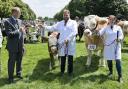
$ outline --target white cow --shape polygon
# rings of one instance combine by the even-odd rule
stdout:
[[[104,61],[102,53],[103,49],[103,42],[102,37],[101,37],[96,34],[97,30],[99,30],[104,27],[107,26],[108,22],[108,19],[106,18],[99,17],[95,15],[88,15],[90,16],[86,16],[84,19],[85,29],[84,34],[85,44],[87,51],[88,54],[87,59],[86,66],[88,66],[88,68],[91,64],[92,56],[92,52],[96,51],[98,52],[100,48],[101,53],[100,56],[102,57],[99,61],[99,65],[101,66],[105,66],[105,59]]]
[[[128,34],[128,21],[120,21],[116,24],[120,26],[121,26],[122,29],[125,37],[126,34]]]
[[[55,68],[55,59],[58,59],[58,44],[57,46],[58,39],[60,34],[57,32],[51,32],[48,39],[48,49],[50,57],[50,61],[49,68],[50,70]]]

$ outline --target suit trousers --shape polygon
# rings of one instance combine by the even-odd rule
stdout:
[[[73,72],[73,56],[72,55],[68,55],[68,72],[69,74]],[[64,73],[65,69],[66,60],[66,56],[61,56],[61,73]]]
[[[21,72],[22,68],[21,66],[22,62],[23,52],[9,52],[9,56],[8,65],[8,73],[9,79],[13,79],[13,77],[15,65],[16,63],[16,75],[21,76]]]

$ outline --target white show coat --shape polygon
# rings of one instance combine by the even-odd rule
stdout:
[[[121,27],[117,25],[114,25],[112,29],[108,24],[108,26],[104,28],[99,31],[100,35],[103,35],[104,39],[104,58],[108,60],[112,60],[121,59],[121,42],[116,43],[118,42],[116,40],[117,38],[117,30],[119,32],[118,35],[118,39],[121,39],[122,40],[124,36],[123,37],[123,33]]]
[[[77,22],[73,20],[69,19],[65,27],[64,22],[64,20],[61,21],[52,26],[45,26],[46,29],[50,31],[56,31],[60,33],[60,35],[58,41],[59,45],[58,52],[59,56],[65,56],[65,54],[72,55],[76,54],[75,53],[76,45],[76,41],[77,27]],[[65,40],[69,40],[68,47],[65,46],[64,42]],[[68,51],[66,51],[67,48]]]

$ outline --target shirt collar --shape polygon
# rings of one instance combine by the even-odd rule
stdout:
[[[68,21],[67,22],[67,23],[71,21],[70,17]],[[64,19],[63,22],[65,22]]]

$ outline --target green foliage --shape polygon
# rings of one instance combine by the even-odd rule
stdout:
[[[123,84],[119,84],[116,80],[117,76],[117,74],[115,66],[116,66],[114,61],[113,64],[114,64],[113,68],[114,72],[114,77],[111,79],[106,76],[108,72],[108,68],[100,67],[98,67],[98,64],[99,56],[93,55],[92,64],[90,68],[85,68],[85,66],[84,66],[87,60],[87,52],[85,48],[85,43],[83,42],[78,42],[76,45],[76,50],[77,48],[76,55],[74,58],[74,75],[73,77],[69,77],[66,71],[63,77],[61,77],[59,76],[60,68],[58,60],[56,60],[56,64],[58,65],[54,70],[50,71],[49,68],[49,62],[50,62],[48,50],[47,45],[47,43],[26,44],[25,46],[26,50],[25,54],[23,58],[23,62],[22,71],[24,79],[23,80],[19,80],[15,78],[16,79],[16,83],[12,84],[7,84],[7,76],[8,76],[7,72],[8,54],[7,50],[5,50],[5,42],[3,43],[2,52],[2,74],[0,77],[0,89],[128,89],[128,59],[128,36],[126,39],[126,44],[124,44],[124,46],[122,50],[122,66],[123,78],[124,82]]]
[[[59,20],[62,19],[63,10],[66,8],[70,10],[71,14],[71,18],[73,18],[73,19],[77,16],[82,18],[87,15],[94,14],[100,16],[107,16],[111,14],[115,15],[120,14],[124,15],[127,19],[128,13],[128,5],[126,1],[127,0],[71,0],[71,1],[67,6],[54,16],[55,18]]]
[[[22,18],[23,19],[35,19],[36,17],[35,13],[32,11],[28,5],[24,3],[20,0],[0,0],[0,18],[6,18],[10,16],[12,7],[15,7],[16,6],[21,8]]]
[[[125,15],[123,16],[127,16],[128,10],[128,5],[125,0],[86,0],[85,7],[87,11],[88,14],[95,14],[101,16],[107,16],[111,14],[115,15],[120,14]]]

